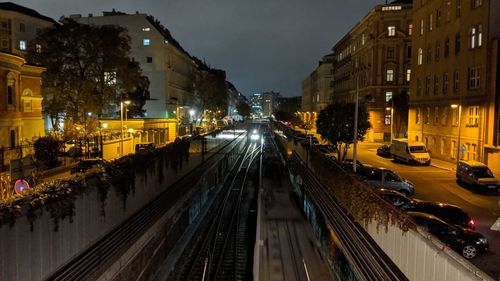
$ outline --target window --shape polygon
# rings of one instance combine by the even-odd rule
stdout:
[[[447,38],[445,39],[444,48],[444,57],[447,58],[449,56],[450,42],[449,38]]]
[[[384,123],[386,125],[390,125],[391,123],[391,115],[389,114],[385,114]]]
[[[36,43],[35,48],[36,53],[39,53],[39,55],[42,51],[42,45],[41,44],[37,44]]]
[[[15,130],[10,130],[10,147],[13,148],[16,146],[16,134]]]
[[[361,39],[361,43],[363,47],[365,45],[366,39],[365,34],[362,34]]]
[[[479,123],[479,106],[469,106],[468,109],[468,124],[466,125],[473,127],[477,127]]]
[[[425,124],[429,124],[430,120],[430,115],[431,109],[432,108],[428,107],[427,106],[424,118],[424,122]]]
[[[410,82],[411,78],[411,69],[407,69],[406,74],[406,81],[409,82]]]
[[[441,139],[440,146],[440,154],[443,155],[445,154],[445,139]]]
[[[396,35],[396,27],[394,26],[389,26],[388,29],[388,36],[391,36],[392,37]]]
[[[423,61],[423,51],[420,47],[418,50],[418,65],[422,65]]]
[[[427,51],[427,57],[426,61],[427,63],[431,63],[432,61],[432,47],[430,46],[428,46]]]
[[[459,54],[460,52],[461,46],[461,42],[460,33],[457,33],[455,39],[455,54]]]
[[[153,59],[152,57],[147,57],[147,63],[152,63]]]
[[[457,150],[456,152],[457,143],[454,139],[451,143],[450,155],[452,159],[456,159],[456,154]]]
[[[474,25],[472,28],[471,26],[470,33],[470,48],[474,49],[476,46],[476,28]]]
[[[430,91],[431,77],[429,76],[426,77],[425,90],[425,94],[427,97],[430,93]]]
[[[386,54],[386,58],[389,59],[394,59],[395,57],[395,48],[393,47],[387,47]]]
[[[420,122],[421,115],[421,111],[420,107],[417,107],[415,113],[416,111],[415,122],[417,124],[421,123]]]
[[[469,80],[468,78],[469,84],[468,82],[469,88],[470,89],[478,89],[480,86],[480,67],[471,67],[473,68],[469,68],[468,75]]]
[[[439,28],[441,24],[442,13],[440,9],[439,8],[436,12],[436,28]]]
[[[480,23],[477,27],[477,33],[478,31],[477,38],[477,47],[481,47],[482,45],[482,26]]]
[[[33,112],[32,107],[32,100],[26,100],[24,101],[23,110],[25,112]]]
[[[448,74],[446,71],[443,75],[442,88],[443,95],[446,95],[448,91]]]
[[[385,95],[385,100],[386,102],[390,102],[392,100],[393,96],[393,92],[386,92]]]
[[[413,32],[413,24],[410,23],[408,26],[408,35],[411,36]]]
[[[25,32],[25,24],[24,23],[20,23],[20,32]]]
[[[454,73],[454,77],[453,88],[455,92],[458,92],[459,90],[460,82],[459,71],[455,71]]]
[[[150,30],[150,28],[148,27],[144,27],[143,26],[142,31],[147,32],[151,31]]]
[[[451,0],[447,0],[446,5],[446,21],[449,22],[451,21]]]
[[[25,40],[20,40],[19,43],[19,49],[25,51],[27,48],[27,44]]]
[[[411,58],[412,56],[412,49],[411,45],[410,45],[406,47],[406,53],[407,51],[406,56],[407,58]]]
[[[435,53],[435,61],[438,62],[440,58],[440,42],[436,42]]]
[[[431,14],[433,13],[429,14],[429,21],[428,30],[431,31],[433,30],[433,14]]]
[[[457,108],[452,108],[452,126],[458,126],[459,120],[459,109]]]
[[[421,94],[422,86],[422,82],[418,77],[417,80],[417,96],[420,96]]]
[[[392,69],[387,69],[386,72],[386,80],[387,82],[391,82],[394,81],[394,70]]]
[[[436,75],[434,77],[434,82],[433,93],[434,95],[438,95],[439,85],[439,77],[440,76]]]
[[[12,86],[9,85],[7,88],[7,104],[9,105],[13,105],[14,103],[14,94]]]
[[[424,23],[424,19],[421,19],[420,24],[420,35],[423,35],[424,33],[425,26]]]
[[[443,107],[443,109],[441,113],[441,125],[446,126],[447,124],[447,115],[448,109],[447,107]]]
[[[474,9],[479,7],[483,5],[483,0],[471,0],[471,8],[473,8]]]
[[[439,111],[439,107],[435,107],[434,122],[435,125],[439,124],[439,117],[440,119]]]
[[[143,41],[143,45],[145,46],[149,46],[150,44],[150,39],[148,38],[144,38]]]
[[[470,151],[472,155],[472,160],[479,160],[479,158],[477,154],[477,146],[476,144],[472,144],[471,147],[471,151]]]
[[[456,7],[455,5],[456,18],[459,18],[461,15],[461,1],[463,0],[455,0],[456,2],[455,1]]]

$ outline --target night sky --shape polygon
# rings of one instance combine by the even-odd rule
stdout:
[[[316,66],[321,57],[331,52],[333,45],[359,21],[374,5],[386,2],[382,0],[267,0],[141,0],[26,0],[14,2],[35,10],[42,14],[53,18],[57,21],[62,15],[81,14],[86,17],[91,12],[94,16],[102,15],[102,11],[110,11],[114,8],[118,11],[129,13],[139,12],[151,14],[170,30],[172,34],[189,53],[205,60],[210,66],[226,70],[227,77],[243,94],[248,95],[258,92],[274,90],[285,96],[301,95],[301,82]]]

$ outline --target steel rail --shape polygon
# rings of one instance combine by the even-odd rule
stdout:
[[[183,176],[173,184],[170,188],[163,192],[150,202],[139,210],[129,218],[109,232],[88,248],[75,256],[69,262],[62,266],[44,280],[50,281],[81,280],[91,280],[97,278],[93,275],[104,265],[109,263],[111,258],[120,252],[126,249],[125,247],[133,242],[153,224],[167,211],[168,211],[177,198],[185,192],[185,186],[192,186],[198,182],[201,178],[203,173],[198,173],[204,170],[204,167],[217,163],[221,151],[225,150],[229,152],[237,146],[244,138],[238,137],[225,144],[215,153],[207,158],[205,162],[201,163],[190,172]]]

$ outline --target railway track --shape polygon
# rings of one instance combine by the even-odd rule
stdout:
[[[260,153],[260,146],[255,143],[250,143],[228,177],[226,183],[216,199],[214,205],[207,213],[197,233],[177,264],[175,270],[170,275],[168,280],[181,280],[204,281],[215,280],[219,281],[230,280],[246,280],[248,272],[248,247],[247,226],[248,211],[250,203],[244,195],[247,187],[247,179],[253,163]]]

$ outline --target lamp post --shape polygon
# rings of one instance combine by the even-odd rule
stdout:
[[[121,101],[120,104],[120,157],[124,156],[123,155],[123,134],[124,134],[123,130],[124,126],[123,121],[123,110],[125,106],[126,105],[130,104],[130,101],[126,100],[127,101]]]
[[[461,104],[453,104],[450,106],[454,109],[458,108],[459,113],[458,116],[458,131],[457,150],[457,162],[456,160],[457,168],[460,160],[460,147],[461,129],[461,118],[462,108]]]
[[[386,110],[389,111],[390,111],[390,124],[391,122],[390,127],[390,140],[392,144],[393,137],[393,133],[394,129],[393,131],[394,121],[394,107],[387,107]]]

